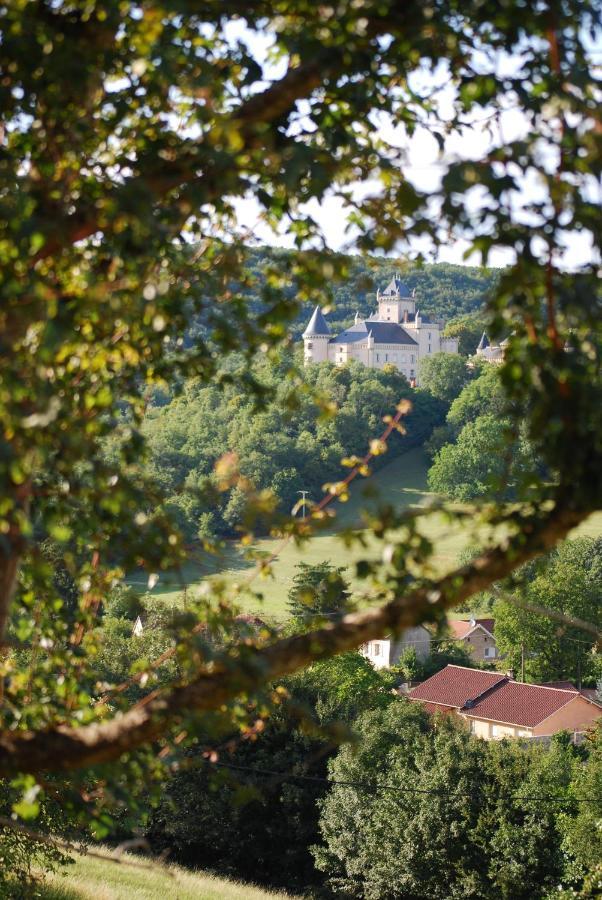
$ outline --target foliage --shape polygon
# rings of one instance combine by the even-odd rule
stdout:
[[[504,420],[492,415],[482,415],[462,428],[455,443],[444,445],[435,455],[428,477],[429,488],[461,502],[484,498],[512,500],[519,495],[524,484],[531,486],[538,481],[537,465],[532,447],[523,433],[516,433],[508,419]]]
[[[431,645],[431,652],[427,658],[421,661],[417,658],[414,648],[409,648],[402,653],[398,662],[392,671],[400,675],[405,681],[423,681],[435,674],[450,664],[475,668],[479,667],[465,646],[457,642],[441,640]]]
[[[444,406],[425,391],[412,390],[399,372],[372,370],[354,362],[343,370],[330,365],[314,366],[304,372],[301,392],[292,390],[285,377],[288,363],[272,364],[265,362],[254,365],[255,377],[274,396],[257,412],[253,397],[241,395],[237,384],[224,389],[195,382],[186,385],[182,394],[166,405],[150,408],[142,428],[152,454],[146,472],[167,495],[167,506],[187,538],[239,535],[247,528],[266,532],[270,527],[270,517],[253,515],[253,503],[260,491],[271,491],[281,511],[288,514],[298,503],[302,489],[307,491],[309,503],[319,501],[324,484],[341,478],[341,458],[364,454],[371,440],[383,430],[382,420],[404,398],[411,399],[413,408],[405,421],[406,435],[392,434],[386,459],[421,443],[441,419]],[[220,484],[214,468],[225,453],[236,454],[229,483]],[[321,416],[316,397],[328,398],[333,415]]]
[[[340,616],[350,608],[350,596],[348,583],[343,576],[345,569],[341,567],[336,567],[327,562],[311,565],[301,562],[296,567],[296,571],[288,596],[288,607],[294,626],[305,625],[313,620]]]
[[[179,770],[167,784],[160,806],[152,818],[148,835],[157,850],[169,848],[174,860],[252,881],[304,891],[318,880],[309,847],[318,839],[318,801],[327,790],[326,762],[340,741],[349,735],[344,724],[350,724],[359,711],[385,705],[392,700],[387,679],[377,673],[357,652],[318,664],[284,681],[288,699],[272,717],[268,725],[246,740],[218,741],[217,750],[201,756],[198,751],[185,759]]]
[[[5,781],[0,782],[0,813],[4,820],[10,820],[15,803],[27,803],[37,807],[37,821],[32,833],[16,830],[5,824],[0,824],[0,899],[17,900],[35,896],[35,884],[41,871],[56,871],[71,862],[70,856],[52,839],[52,835],[65,830],[67,823],[59,804],[42,794],[32,778],[27,782],[25,795],[22,799],[20,792]]]
[[[3,693],[0,773],[10,778],[57,769],[71,771],[68,799],[101,837],[108,832],[112,807],[132,808],[132,798],[206,733],[213,717],[228,719],[236,734],[250,734],[254,705],[267,703],[267,683],[312,661],[355,647],[378,629],[438,619],[445,610],[563,538],[602,501],[602,406],[600,388],[599,214],[589,187],[600,176],[599,94],[587,50],[596,10],[579,0],[552,0],[544,6],[343,0],[336,8],[288,0],[240,5],[240,0],[87,2],[11,3],[0,6],[0,105],[2,112],[0,282],[0,639],[9,638],[0,662]],[[287,409],[308,389],[289,359],[280,357],[309,303],[330,304],[335,283],[350,278],[351,259],[327,252],[313,208],[333,193],[348,207],[347,236],[361,254],[387,254],[417,237],[434,250],[460,237],[486,263],[493,247],[515,260],[499,277],[486,306],[493,338],[513,332],[500,376],[515,434],[519,429],[547,478],[512,485],[513,505],[494,504],[482,513],[510,535],[475,568],[435,581],[429,563],[434,548],[416,527],[417,516],[396,514],[389,505],[367,517],[367,527],[385,552],[366,551],[356,570],[368,581],[375,606],[349,623],[277,640],[268,635],[237,637],[227,587],[217,584],[171,628],[170,656],[178,670],[168,686],[158,663],[139,659],[144,701],[132,707],[132,692],[114,690],[110,702],[99,702],[100,612],[108,593],[130,567],[146,568],[150,576],[180,564],[186,555],[184,528],[207,534],[215,491],[255,490],[255,517],[265,530],[279,498],[288,500],[297,476],[282,457],[278,483],[245,485],[223,443],[213,472],[192,471],[191,485],[162,483],[149,468],[144,414],[170,390],[230,389],[233,408],[252,391],[258,408],[268,408],[275,386],[263,384],[253,359],[258,354],[278,367]],[[493,144],[468,160],[449,158],[447,138],[516,105],[525,117],[525,134]],[[440,184],[423,192],[408,177],[404,151],[383,136],[388,129],[409,137],[425,126],[443,149]],[[276,253],[257,279],[247,267],[249,233],[236,224],[241,200],[251,201],[264,228],[294,244],[284,266]],[[360,399],[320,442],[309,426],[308,450],[317,458],[340,438],[350,466],[361,468]],[[78,593],[77,609],[69,611],[38,544],[47,537],[56,542]],[[576,237],[593,248],[591,261],[570,272],[562,270],[562,252]],[[273,529],[302,543],[327,516],[280,522]],[[445,112],[414,81],[441,73],[450,87]],[[222,507],[226,527],[254,528],[237,494]],[[372,415],[394,413],[383,383],[376,379]],[[474,306],[494,279],[487,273],[472,277]],[[212,650],[198,628],[232,634]],[[518,202],[522,186],[537,181],[538,199]],[[275,481],[251,451],[239,460]],[[472,423],[472,454],[490,432]],[[346,533],[344,540],[366,547],[367,535]],[[324,396],[310,410],[329,411]],[[248,287],[259,294],[260,304],[249,302]],[[272,441],[282,418],[266,434]]]
[[[572,815],[564,813],[559,818],[559,826],[564,839],[564,848],[572,862],[566,874],[565,883],[580,885],[585,881],[590,881],[593,888],[596,877],[596,869],[602,858],[602,800],[599,787],[602,783],[602,727],[599,723],[586,739],[587,758],[575,767],[575,773],[571,784],[570,793],[577,797],[587,797],[589,802],[576,804]],[[587,890],[582,895],[588,897]],[[593,889],[591,896],[596,896]]]
[[[596,636],[580,628],[578,624],[569,624],[571,619],[579,619],[599,628],[602,624],[600,601],[602,589],[602,539],[583,538],[566,541],[536,564],[531,564],[508,584],[501,586],[502,597],[495,604],[496,640],[499,652],[505,655],[508,665],[517,672],[521,670],[521,658],[524,647],[525,670],[527,678],[534,681],[586,679],[595,682]],[[515,596],[518,602],[524,601],[563,614],[570,621],[565,623],[555,621],[546,615],[521,608],[503,598],[506,594]]]
[[[450,898],[541,898],[560,879],[563,862],[557,823],[558,808],[537,806],[522,797],[544,793],[562,797],[568,792],[573,770],[573,751],[564,745],[548,751],[537,745],[526,746],[511,742],[485,742],[476,740],[448,717],[430,719],[424,711],[408,701],[398,701],[384,710],[364,714],[356,723],[362,739],[358,748],[343,747],[328,767],[333,786],[322,804],[321,828],[323,843],[315,849],[318,868],[325,872],[332,890],[352,897],[381,898],[417,897]]]
[[[459,353],[464,356],[470,356],[474,355],[483,332],[487,327],[487,319],[480,310],[475,309],[472,313],[453,317],[446,325],[443,332],[443,337],[457,338],[459,343],[458,345]]]
[[[423,358],[420,362],[420,375],[421,387],[429,392],[438,399],[449,404],[459,395],[468,380],[468,372],[465,360],[456,354],[440,352]]]

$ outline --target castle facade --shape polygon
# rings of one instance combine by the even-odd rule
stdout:
[[[396,275],[383,291],[377,290],[378,311],[367,319],[362,319],[356,313],[355,324],[334,337],[331,333],[328,324],[319,307],[316,308],[303,334],[305,365],[328,361],[342,366],[353,358],[371,368],[382,368],[386,365],[393,365],[414,385],[419,384],[419,364],[422,359],[437,352],[458,353],[458,339],[442,338],[444,322],[433,320],[416,309],[415,291],[410,292]]]

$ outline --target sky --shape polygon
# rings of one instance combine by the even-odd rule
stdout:
[[[489,116],[486,110],[475,116],[471,126],[447,137],[442,152],[431,133],[420,127],[410,139],[401,128],[384,119],[375,123],[378,134],[394,147],[402,147],[406,154],[405,175],[412,184],[425,191],[435,191],[446,168],[446,161],[481,158],[499,142],[519,139],[527,133],[529,124],[519,108],[508,108],[501,115],[495,129],[491,129]],[[333,250],[355,251],[345,230],[347,211],[341,199],[330,195],[320,203],[311,201],[306,210],[320,225],[328,246]],[[414,238],[409,245],[389,255],[411,257],[422,253],[429,261],[472,265],[481,264],[480,254],[466,257],[468,243],[460,239],[434,250],[427,241]],[[276,235],[261,221],[260,208],[252,198],[241,198],[234,201],[239,226],[251,233],[258,242],[274,246],[291,247],[294,243],[285,230]],[[271,79],[281,78],[282,72],[271,68],[265,59],[271,42],[269,35],[250,32],[240,20],[230,24],[232,39],[243,39]],[[439,86],[439,113],[450,116],[453,102],[453,87],[444,69],[431,73],[421,72],[416,74],[414,88]],[[591,235],[567,235],[565,251],[559,263],[565,268],[574,269],[591,261],[593,253]],[[541,185],[535,176],[524,179],[516,199],[517,211],[523,205],[543,197]],[[514,252],[505,248],[493,248],[487,264],[493,267],[503,267],[514,262]],[[517,57],[507,56],[498,60],[498,70],[512,71],[521,63]],[[602,39],[596,42],[590,40],[589,44],[592,61],[602,63]],[[593,183],[589,186],[592,200],[602,206],[602,185]],[[375,189],[375,184],[356,184],[354,191],[356,197],[364,196]]]

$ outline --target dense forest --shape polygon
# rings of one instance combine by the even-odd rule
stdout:
[[[411,399],[413,409],[404,421],[407,432],[404,436],[394,433],[390,438],[387,459],[422,443],[445,416],[446,404],[427,391],[411,389],[406,379],[392,366],[381,371],[368,369],[357,362],[340,369],[327,364],[307,368],[303,375],[306,391],[295,393],[291,380],[286,377],[291,365],[290,357],[278,362],[258,361],[253,372],[266,391],[266,399],[259,410],[254,398],[244,394],[236,380],[222,388],[190,382],[178,396],[165,405],[150,408],[143,428],[151,454],[147,474],[161,487],[168,499],[167,503],[188,540],[224,535],[235,535],[258,491],[270,491],[280,512],[288,514],[299,499],[299,490],[308,490],[310,501],[319,501],[324,484],[342,478],[341,459],[365,454],[371,442],[383,431],[383,416],[394,414],[396,406],[403,398]],[[225,486],[215,464],[229,452],[232,478]],[[248,523],[261,533],[262,521]]]

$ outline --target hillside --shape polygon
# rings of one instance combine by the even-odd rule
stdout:
[[[397,458],[372,475],[368,481],[356,481],[348,503],[338,505],[336,519],[328,530],[317,535],[301,549],[290,542],[281,550],[282,541],[271,539],[259,540],[254,548],[268,555],[278,552],[273,567],[273,576],[267,579],[255,578],[252,588],[263,595],[263,603],[250,596],[240,599],[247,611],[279,620],[286,618],[286,598],[297,564],[302,561],[312,564],[327,560],[348,568],[352,584],[357,587],[351,572],[354,561],[367,552],[360,547],[346,548],[338,533],[346,528],[361,528],[360,507],[386,500],[399,510],[427,504],[435,496],[428,491],[426,480],[428,461],[422,448],[416,448]],[[253,565],[245,560],[235,542],[229,542],[220,558],[199,553],[177,572],[166,573],[152,592],[170,604],[182,604],[184,588],[193,590],[202,580],[215,573],[225,574],[233,583],[243,584],[253,573]],[[448,521],[436,512],[422,519],[421,530],[435,545],[433,564],[435,573],[447,572],[457,563],[459,554],[467,547],[484,541],[489,535],[467,523],[462,529],[457,524],[451,530]],[[595,536],[602,534],[602,513],[597,513],[578,529],[575,534]],[[142,574],[131,576],[130,582],[140,590],[145,586]]]
[[[290,895],[266,891],[262,889],[216,877],[205,873],[188,871],[176,866],[162,866],[125,854],[121,857],[123,863],[110,862],[108,850],[106,860],[88,856],[77,856],[73,865],[66,869],[64,875],[48,876],[44,884],[35,895],[42,900],[163,900],[170,897],[179,900],[282,900]]]
[[[329,253],[328,260],[334,271],[340,267],[347,271],[340,277],[333,277],[329,284],[332,300],[329,321],[334,330],[348,324],[357,312],[366,316],[375,311],[377,288],[383,288],[397,272],[411,291],[415,289],[419,307],[434,318],[448,321],[454,318],[479,311],[496,283],[501,270],[440,263],[418,265],[388,257],[362,256],[348,256],[338,253]],[[262,290],[266,283],[266,269],[271,266],[280,273],[291,271],[293,255],[289,250],[262,247],[248,249],[245,275],[247,282],[244,286],[233,284],[231,288],[251,302],[251,306],[258,314],[265,308]],[[296,321],[292,323],[290,330],[295,341],[299,339],[313,308],[312,301],[304,304]],[[293,299],[298,291],[292,279],[284,291],[287,299]],[[194,329],[203,326],[202,317],[197,319],[188,339],[194,342]]]
[[[329,320],[334,326],[348,322],[357,312],[366,316],[375,310],[377,288],[382,288],[397,273],[401,273],[404,282],[411,290],[415,289],[419,305],[434,318],[449,319],[479,310],[499,277],[499,270],[439,263],[425,265],[421,267],[400,260],[370,256],[356,256],[344,257],[340,254],[332,254],[340,260],[345,259],[350,275],[340,282],[333,282],[331,286],[334,301]],[[288,269],[287,258],[291,254],[283,250],[259,249],[250,251],[249,268],[253,271],[257,284],[261,284],[263,267],[270,261],[277,259],[280,265]],[[305,317],[310,311],[309,304],[293,329],[294,336],[299,337],[306,323]],[[294,284],[289,293],[294,294]]]

